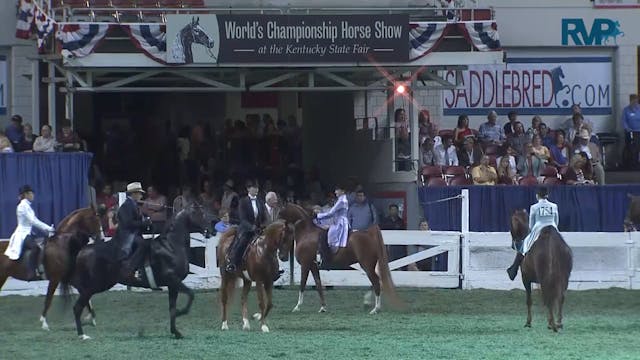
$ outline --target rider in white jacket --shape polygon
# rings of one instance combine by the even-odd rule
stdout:
[[[538,200],[536,204],[531,205],[529,215],[529,226],[530,230],[528,235],[524,238],[517,250],[518,252],[513,264],[507,270],[510,279],[514,280],[517,274],[520,265],[524,257],[538,237],[542,229],[548,226],[552,226],[557,229],[559,221],[559,216],[557,204],[551,202],[547,199],[549,190],[545,187],[540,187],[537,192],[536,196]]]
[[[10,239],[10,242],[4,254],[10,259],[15,261],[20,259],[24,242],[32,235],[33,227],[52,235],[55,231],[54,227],[46,224],[37,218],[34,211],[31,207],[31,203],[34,198],[34,193],[32,189],[29,185],[24,185],[19,189],[20,197],[20,201],[16,209],[17,219],[17,226]],[[35,271],[33,264],[27,264],[29,271]]]

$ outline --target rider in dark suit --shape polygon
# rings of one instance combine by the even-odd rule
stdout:
[[[229,263],[226,267],[226,272],[235,272],[239,266],[243,255],[246,248],[258,230],[265,223],[266,217],[266,210],[264,202],[257,197],[259,188],[257,184],[251,183],[247,186],[248,195],[240,199],[238,206],[238,216],[234,222],[238,224],[236,238],[229,250]]]
[[[145,247],[141,240],[141,234],[143,230],[151,225],[150,219],[143,217],[138,207],[137,202],[141,201],[144,192],[139,182],[135,182],[127,185],[127,199],[120,207],[117,214],[118,226],[114,237],[119,247],[119,251],[117,259],[122,265],[120,271],[121,278],[128,278],[132,272],[140,266],[144,256]],[[138,239],[138,246],[134,254],[131,254],[134,242]]]

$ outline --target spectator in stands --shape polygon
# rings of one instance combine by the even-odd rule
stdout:
[[[438,155],[434,148],[434,141],[431,137],[427,137],[422,145],[422,149],[421,153],[420,162],[421,167],[427,166],[436,165],[440,162],[438,158]]]
[[[578,153],[573,155],[571,159],[569,167],[564,175],[564,179],[567,185],[572,185],[593,184],[593,181],[591,179],[591,175],[588,171],[589,166],[586,154],[582,153]]]
[[[280,206],[278,196],[275,192],[271,191],[266,193],[265,200],[265,206],[266,210],[265,219],[265,224],[263,225],[268,225],[278,220],[279,214],[281,209]]]
[[[586,129],[590,133],[592,132],[593,126],[590,124],[584,121],[584,116],[580,113],[574,113],[572,119],[573,120],[572,125],[567,132],[569,144],[570,143],[574,145],[580,140],[577,137],[580,133],[582,129]]]
[[[223,184],[223,194],[221,200],[221,208],[225,208],[229,213],[230,217],[235,219],[237,215],[237,211],[239,202],[239,195],[234,190],[234,184],[233,180],[229,179]]]
[[[107,210],[115,208],[118,204],[118,200],[114,195],[112,190],[112,186],[109,184],[104,184],[100,193],[96,196],[96,200],[98,205],[104,205]]]
[[[525,144],[529,143],[529,140],[526,135],[524,131],[524,125],[520,122],[516,122],[514,125],[514,133],[510,136],[509,142],[518,155],[523,155],[525,146]]]
[[[517,175],[515,170],[511,166],[509,159],[510,158],[506,156],[502,156],[498,162],[497,173],[498,178],[497,182],[498,184],[511,185],[517,184]]]
[[[509,120],[504,126],[504,132],[505,136],[509,137],[515,134],[516,131],[515,131],[517,119],[517,112],[513,111],[512,111],[508,113],[508,120]]]
[[[487,117],[488,121],[480,126],[479,131],[479,139],[483,145],[493,144],[498,145],[502,145],[505,140],[504,130],[502,126],[497,125],[497,113],[494,111],[490,111]]]
[[[173,211],[174,215],[178,213],[185,208],[194,201],[194,195],[191,186],[187,185],[183,185],[182,188],[181,195],[177,196],[174,200],[173,205]]]
[[[230,223],[230,219],[229,210],[223,207],[220,211],[220,221],[217,222],[214,227],[216,231],[216,232],[221,233],[227,232],[231,225]]]
[[[441,139],[443,140],[437,142],[434,148],[437,155],[438,165],[443,166],[458,166],[459,162],[457,154],[457,150],[453,142],[453,137],[448,136]],[[440,136],[435,139],[440,140]]]
[[[542,144],[548,148],[550,148],[552,144],[553,145],[555,141],[554,137],[550,134],[548,126],[544,123],[541,123],[539,127],[539,134],[542,140]]]
[[[574,148],[574,153],[583,153],[587,155],[587,159],[593,168],[593,174],[596,181],[599,185],[605,185],[605,174],[604,169],[602,165],[602,159],[600,151],[597,145],[590,141],[591,135],[587,129],[583,128],[577,136],[578,140],[577,144]]]
[[[9,124],[5,129],[5,135],[9,140],[11,144],[12,149],[17,152],[20,151],[20,146],[22,142],[23,137],[22,118],[21,116],[16,114],[12,116]]]
[[[554,144],[552,144],[549,148],[551,155],[551,162],[556,166],[560,167],[568,165],[571,154],[571,150],[569,145],[565,139],[565,132],[562,130],[557,130]]]
[[[433,139],[437,134],[438,129],[436,124],[432,122],[430,118],[430,114],[428,110],[425,109],[420,111],[418,118],[420,139],[422,144],[426,138],[429,137]]]
[[[561,127],[565,132],[567,139],[571,139],[568,141],[573,141],[573,137],[571,137],[570,131],[574,126],[574,121],[575,123],[574,116],[579,113],[582,117],[582,122],[588,126],[590,130],[594,129],[593,125],[594,125],[592,121],[584,117],[580,105],[576,104],[571,106],[572,116],[565,120]]]
[[[103,228],[105,232],[105,236],[109,237],[113,237],[114,236],[117,229],[117,220],[116,215],[117,211],[116,208],[111,208],[107,210],[105,217],[105,225],[103,225]]]
[[[396,145],[397,153],[399,156],[403,156],[410,155],[410,148],[409,125],[405,110],[401,108],[397,108],[394,114]]]
[[[541,173],[544,168],[544,161],[537,156],[534,151],[533,146],[530,142],[525,145],[525,155],[523,155],[519,158],[517,166],[519,175],[523,177],[533,176],[534,177],[539,178]]]
[[[463,149],[460,152],[458,156],[460,165],[467,168],[479,165],[483,154],[481,148],[475,144],[473,137],[467,137],[464,141]]]
[[[349,206],[347,217],[349,222],[350,228],[354,231],[366,231],[371,226],[378,223],[376,211],[374,207],[368,200],[363,189],[361,189],[356,192],[356,197],[354,203]]]
[[[506,143],[503,147],[502,155],[496,159],[496,164],[500,164],[503,158],[507,159],[509,165],[509,169],[515,174],[517,173],[517,154],[515,150],[510,144]]]
[[[472,131],[469,127],[469,119],[467,115],[460,115],[458,118],[457,125],[454,131],[454,143],[457,145],[462,145],[466,137],[474,135]]]
[[[7,138],[1,130],[0,132],[0,153],[11,153],[13,152],[13,148],[11,144],[11,142],[8,137]]]
[[[532,139],[532,143],[534,154],[544,161],[546,163],[550,161],[551,156],[550,152],[548,148],[542,144],[542,139],[540,135],[539,134],[535,134]]]
[[[148,197],[145,200],[141,210],[143,214],[149,217],[152,222],[153,233],[159,233],[162,231],[167,220],[167,211],[166,209],[167,201],[166,197],[158,192],[155,186],[148,186],[147,193]]]
[[[213,214],[217,214],[220,207],[220,203],[219,203],[217,198],[213,191],[213,187],[210,180],[206,179],[202,183],[201,194],[199,195],[199,199],[201,203],[207,210]]]
[[[76,132],[75,133],[72,129],[70,120],[65,120],[62,124],[62,131],[58,136],[57,141],[61,146],[63,151],[67,152],[82,151],[82,141]]]
[[[541,117],[538,115],[534,115],[531,122],[531,126],[529,129],[528,128],[526,133],[529,139],[532,140],[534,136],[539,134],[540,130],[540,125],[542,122]]]
[[[25,152],[32,152],[33,150],[33,146],[35,141],[38,136],[37,135],[33,133],[33,129],[31,124],[30,123],[26,123],[23,127],[23,135],[22,140],[20,146],[20,151]]]
[[[497,180],[497,172],[493,167],[489,165],[490,157],[484,154],[481,158],[480,164],[472,168],[471,173],[472,178],[475,185],[495,185]]]
[[[414,263],[407,265],[407,271],[416,271],[423,270],[430,271],[432,268],[430,259],[419,261],[421,265],[419,269],[418,264]],[[407,251],[409,256],[410,255],[427,249],[433,246],[408,245],[407,246]],[[427,219],[421,219],[419,223],[419,231],[430,231],[429,225]]]
[[[629,167],[637,169],[640,167],[640,111],[639,98],[637,94],[631,94],[629,97],[629,105],[623,109],[622,118],[622,123],[625,133],[625,142],[629,156]]]
[[[34,140],[33,147],[33,151],[38,152],[54,152],[57,144],[56,139],[52,135],[52,131],[49,125],[46,124],[41,127],[41,135]]]

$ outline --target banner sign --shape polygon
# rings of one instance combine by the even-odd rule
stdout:
[[[177,64],[202,63],[210,64],[239,63],[312,63],[409,62],[409,15],[390,15],[210,15],[176,14],[167,16],[167,62]]]
[[[7,113],[8,92],[8,88],[7,65],[7,61],[6,56],[0,55],[0,115],[6,115]]]
[[[595,8],[640,8],[640,2],[637,0],[593,0]]]
[[[567,58],[509,58],[506,65],[490,65],[468,66],[468,70],[462,72],[461,84],[459,88],[443,92],[443,115],[486,115],[491,109],[504,116],[510,111],[516,111],[520,114],[562,115],[571,113],[570,107],[574,104],[580,104],[584,114],[595,115],[607,115],[612,113],[613,91],[612,81],[613,71],[610,57],[585,57]],[[456,72],[452,70],[444,73],[446,80],[455,84]]]

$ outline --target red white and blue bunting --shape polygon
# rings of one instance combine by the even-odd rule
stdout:
[[[16,32],[15,37],[23,39],[29,39],[32,33],[31,29],[33,22],[34,18],[35,4],[30,0],[20,0],[17,17]]]
[[[445,32],[445,30],[449,24],[440,22],[435,22],[431,23],[413,23],[409,25],[411,27],[409,36],[410,50],[409,60],[412,61],[422,57],[434,50],[440,42]]]
[[[62,46],[61,55],[67,58],[87,56],[93,52],[95,48],[106,35],[110,27],[108,24],[103,24],[89,23],[87,24],[82,23],[78,24],[73,24],[63,25],[57,33],[56,37],[62,42]]]
[[[39,50],[43,50],[43,46],[45,42],[54,31],[56,24],[54,20],[50,18],[46,10],[41,10],[36,4],[35,15],[35,22],[37,38],[37,45]]]
[[[135,24],[133,25],[122,25],[124,30],[128,32],[131,39],[138,49],[144,52],[146,55],[154,60],[164,64],[166,63],[166,26],[158,24]]]
[[[474,22],[461,24],[459,25],[464,25],[465,34],[467,38],[474,46],[478,51],[492,51],[499,50],[501,47],[496,23],[491,21],[482,22]]]

